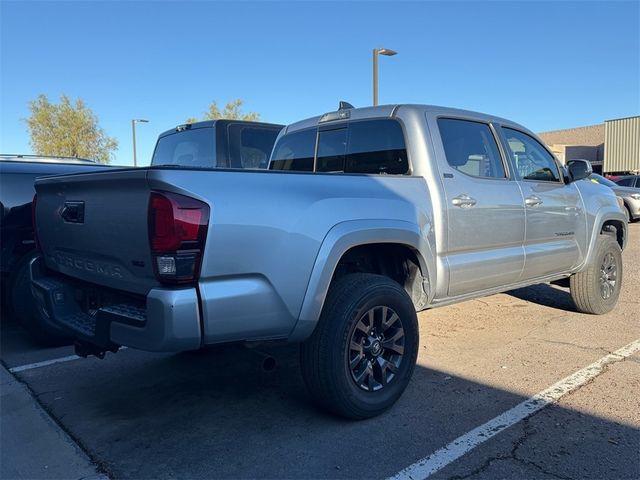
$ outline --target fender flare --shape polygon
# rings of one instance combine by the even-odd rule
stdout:
[[[430,246],[418,225],[405,221],[380,219],[382,220],[355,220],[342,222],[334,226],[326,235],[318,252],[309,280],[298,319],[290,335],[289,340],[295,342],[303,341],[311,335],[319,319],[330,284],[336,267],[342,256],[351,248],[368,244],[388,243],[405,245],[412,249],[416,255],[422,274],[426,281],[422,285],[429,302],[433,293],[433,289],[429,287],[435,280],[432,275],[435,271],[435,257]],[[430,226],[424,228],[429,231]]]
[[[628,228],[626,216],[618,209],[611,207],[600,208],[596,214],[592,229],[587,252],[584,262],[580,265],[575,273],[583,271],[591,264],[597,242],[601,231],[604,225],[608,221],[619,221],[623,226],[623,240],[621,248],[624,249],[628,238]]]

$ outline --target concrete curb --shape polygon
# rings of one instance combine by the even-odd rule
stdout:
[[[0,436],[1,440],[0,457],[0,479],[57,479],[108,480],[108,477],[98,471],[96,467],[85,453],[76,443],[51,417],[38,403],[27,388],[6,370],[4,366],[0,366]]]

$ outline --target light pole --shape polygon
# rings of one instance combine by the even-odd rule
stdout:
[[[149,121],[145,119],[131,119],[132,127],[133,149],[133,164],[135,168],[137,166],[136,149],[136,123],[148,123]]]
[[[392,56],[397,54],[397,52],[390,49],[382,48],[374,48],[373,51],[373,104],[374,106],[378,105],[378,55]]]

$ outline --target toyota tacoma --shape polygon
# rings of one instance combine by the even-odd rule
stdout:
[[[611,189],[579,180],[592,173],[589,162],[575,162],[565,171],[538,137],[517,123],[493,116],[456,109],[419,105],[397,105],[355,108],[343,103],[339,110],[289,125],[279,133],[266,170],[248,170],[155,167],[38,179],[36,225],[41,254],[31,264],[32,286],[40,307],[51,323],[76,337],[78,353],[102,356],[123,346],[151,351],[183,351],[226,342],[284,341],[301,343],[301,369],[312,398],[329,411],[355,420],[375,416],[392,406],[408,385],[417,360],[419,337],[416,312],[525,286],[568,279],[577,311],[601,315],[614,308],[620,292],[623,267],[621,253],[627,238],[627,219]]]

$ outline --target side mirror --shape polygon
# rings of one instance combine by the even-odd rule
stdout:
[[[568,169],[569,173],[569,177],[572,182],[586,178],[590,176],[593,172],[591,164],[589,161],[580,159],[570,160],[567,164]]]

